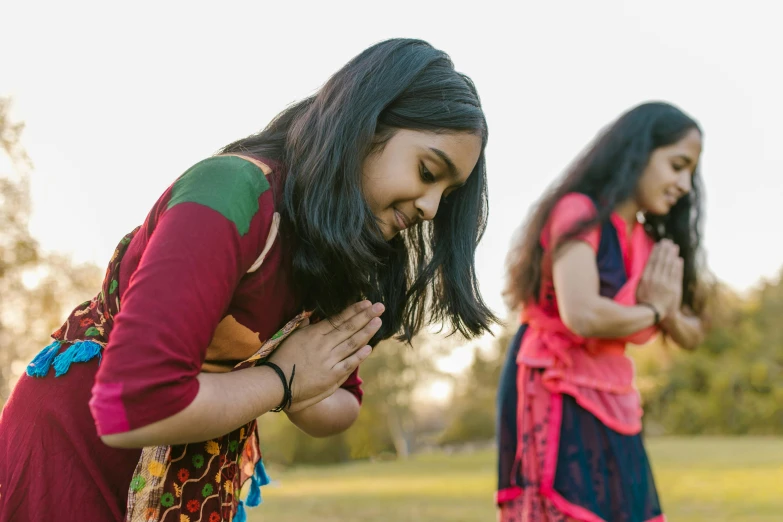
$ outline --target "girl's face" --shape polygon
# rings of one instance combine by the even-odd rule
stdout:
[[[423,221],[432,220],[435,216],[442,198],[464,185],[477,163],[481,153],[482,142],[479,136],[468,132],[438,134],[429,132],[400,129],[394,134],[379,151],[370,154],[363,163],[362,189],[370,209],[378,220],[384,238],[388,241],[402,230]]]
[[[678,142],[654,150],[644,171],[638,182],[636,192],[636,203],[641,209],[654,215],[666,215],[681,197],[689,193],[692,187],[692,177],[698,163],[702,147],[701,133],[696,129],[692,129]]]

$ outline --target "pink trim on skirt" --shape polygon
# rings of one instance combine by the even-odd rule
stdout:
[[[569,502],[553,489],[554,483],[562,418],[562,394],[549,392],[543,384],[542,372],[535,368],[520,366],[521,378],[518,383],[526,383],[518,388],[521,392],[518,412],[519,468],[513,471],[521,477],[521,486],[498,491],[499,522],[607,522],[587,509]],[[666,522],[665,514],[646,522]]]
[[[570,522],[574,520],[563,513],[550,498],[545,497],[541,490],[546,455],[553,395],[544,388],[540,371],[534,371],[530,367],[520,366],[520,370],[523,374],[524,388],[520,387],[519,407],[519,430],[518,435],[521,457],[518,461],[519,469],[514,471],[523,479],[520,488],[511,488],[498,493],[500,522]],[[503,502],[502,499],[512,496],[512,491],[517,494],[516,498]],[[557,448],[557,442],[552,447]]]

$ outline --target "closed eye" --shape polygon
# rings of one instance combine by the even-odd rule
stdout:
[[[431,183],[435,181],[435,176],[422,164],[421,163],[420,170],[420,175],[422,180],[427,183]]]
[[[678,172],[687,168],[694,164],[694,161],[689,157],[685,155],[676,156],[672,162],[672,168]]]

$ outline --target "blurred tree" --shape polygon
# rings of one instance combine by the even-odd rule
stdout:
[[[22,123],[13,122],[10,117],[11,99],[0,97],[0,144],[3,155],[0,167],[0,236],[0,408],[7,398],[11,388],[24,368],[24,364],[39,350],[48,343],[48,335],[60,325],[71,308],[90,297],[99,290],[101,271],[93,265],[74,266],[63,256],[43,254],[28,228],[31,210],[29,178],[33,165],[21,144]]]
[[[457,444],[467,442],[487,441],[493,439],[495,434],[496,400],[497,388],[507,349],[516,331],[516,321],[508,321],[509,326],[503,328],[492,342],[491,347],[486,353],[478,348],[474,348],[474,361],[458,382],[457,388],[453,396],[451,409],[452,415],[449,423],[439,439],[440,444]]]
[[[710,304],[711,328],[703,344],[693,353],[684,352],[659,341],[635,351],[640,388],[644,401],[647,427],[654,426],[656,432],[676,434],[783,434],[783,330],[780,319],[783,308],[783,286],[779,280],[764,282],[753,292],[743,299],[725,287],[719,287]]]

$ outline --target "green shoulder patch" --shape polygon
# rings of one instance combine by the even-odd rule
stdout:
[[[264,172],[256,165],[236,156],[219,156],[206,159],[193,166],[174,183],[167,209],[170,209],[178,204],[190,202],[199,204],[215,210],[235,225],[240,236],[245,235],[249,230],[252,218],[259,211],[258,198],[270,188]]]

